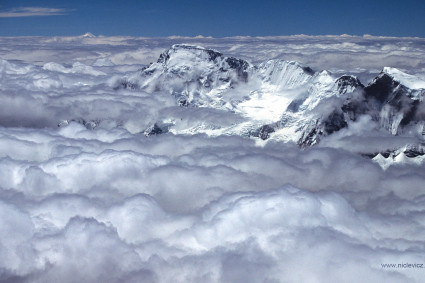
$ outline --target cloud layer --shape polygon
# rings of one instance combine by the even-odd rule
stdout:
[[[248,57],[254,62],[275,52],[275,57],[285,57],[299,45],[296,55],[306,54],[305,60],[319,64],[318,53],[335,60],[345,51],[350,59],[328,63],[348,69],[360,55],[378,60],[361,63],[362,73],[372,73],[380,59],[389,64],[400,46],[406,46],[404,61],[399,63],[415,74],[423,74],[421,39],[346,38],[346,47],[338,44],[346,37],[337,37],[326,40],[301,36],[288,38],[262,39],[243,38],[215,39],[157,39],[88,37],[15,39],[23,44],[1,37],[0,89],[0,280],[7,282],[76,282],[395,282],[421,282],[424,270],[419,267],[396,267],[400,264],[425,264],[425,206],[423,185],[425,181],[424,164],[395,164],[384,170],[375,162],[358,154],[371,148],[394,147],[411,142],[409,138],[392,136],[376,131],[372,122],[361,119],[336,136],[323,140],[323,146],[301,150],[294,145],[275,142],[259,145],[255,139],[229,135],[213,137],[204,134],[188,135],[165,134],[147,137],[142,132],[159,119],[168,118],[181,121],[181,126],[201,127],[205,124],[230,125],[243,118],[213,109],[194,109],[178,107],[170,95],[162,93],[149,94],[139,91],[113,90],[113,85],[119,77],[136,70],[155,58],[170,41],[196,41],[232,54]],[[91,130],[81,124],[81,119],[99,121],[98,127]],[[37,57],[29,52],[36,46],[40,46]],[[56,127],[61,120],[68,120],[68,126]],[[327,47],[341,50],[333,56]],[[391,268],[382,264],[397,264]]]
[[[309,281],[313,278],[332,281],[347,280],[371,282],[378,280],[393,282],[420,280],[422,271],[414,269],[383,269],[380,263],[423,263],[423,183],[425,179],[423,168],[412,166],[384,170],[367,159],[338,150],[317,148],[301,152],[290,146],[275,144],[260,148],[252,142],[239,137],[209,138],[205,136],[182,137],[170,135],[162,137],[126,136],[118,132],[109,134],[115,137],[107,142],[99,141],[100,130],[90,131],[76,123],[56,133],[52,131],[2,130],[4,149],[8,148],[1,162],[1,220],[5,237],[1,237],[2,278],[41,282],[60,277],[88,281],[193,281],[281,281],[284,277],[288,282]],[[66,136],[73,130],[72,138]]]

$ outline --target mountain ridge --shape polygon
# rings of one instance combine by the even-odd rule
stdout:
[[[337,77],[325,70],[316,72],[309,67],[294,61],[270,60],[254,65],[244,60],[225,56],[217,50],[186,44],[176,44],[161,54],[156,63],[151,64],[140,71],[117,82],[116,89],[123,88],[145,91],[152,93],[164,91],[175,97],[178,105],[188,107],[208,107],[238,113],[248,120],[238,133],[237,128],[225,129],[216,133],[228,133],[255,137],[265,140],[281,140],[287,142],[295,142],[301,147],[311,146],[319,143],[322,138],[343,129],[363,115],[368,115],[379,124],[381,128],[393,135],[406,134],[422,136],[424,119],[423,102],[425,82],[418,78],[391,67],[386,67],[366,86],[355,76],[348,74]],[[164,132],[173,132],[172,126],[168,123]]]

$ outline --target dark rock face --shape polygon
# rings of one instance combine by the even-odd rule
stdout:
[[[245,82],[249,81],[248,80],[248,74],[247,70],[249,66],[249,65],[246,61],[239,59],[231,57],[229,57],[225,59],[225,60],[229,67],[237,72],[238,78],[239,79]]]
[[[390,95],[393,91],[399,84],[399,83],[394,81],[393,78],[388,75],[384,73],[381,73],[373,82],[364,89],[365,91],[365,97],[369,100],[373,99],[374,100],[375,100],[381,104],[388,101]]]
[[[144,131],[145,136],[150,136],[163,134],[168,132],[169,130],[169,125],[165,124],[161,124],[155,123],[153,125],[148,128]]]
[[[412,101],[408,102],[408,106],[403,118],[400,123],[401,126],[406,126],[413,121],[422,120],[423,120],[423,117],[420,117],[420,114],[418,113],[420,102],[420,101],[415,100],[417,101]]]
[[[343,76],[342,76],[336,80],[338,92],[342,94],[347,93],[347,89],[350,88],[364,88],[364,85],[359,81],[357,77],[345,75]]]
[[[275,132],[275,130],[273,126],[271,125],[264,125],[262,126],[256,130],[250,133],[249,135],[252,136],[260,138],[263,140],[265,140],[269,138],[271,133]]]
[[[424,156],[425,154],[425,146],[424,142],[419,144],[412,144],[400,149],[381,151],[383,152],[378,152],[366,154],[362,155],[369,158],[373,158],[379,155],[381,155],[385,158],[394,158],[398,156],[399,154],[403,153],[406,157],[410,158],[414,158],[420,156]]]
[[[390,156],[391,152],[392,151],[387,151],[383,152],[380,154],[386,158],[388,158]],[[375,155],[376,157],[376,154]]]
[[[407,149],[404,153],[407,157],[412,158],[419,156],[421,156],[425,155],[425,153],[423,149],[417,150],[419,149]]]
[[[413,91],[405,86],[394,80],[392,77],[385,73],[381,73],[371,84],[364,89],[364,93],[370,113],[376,112],[374,119],[378,120],[384,118],[394,122],[392,117],[401,114],[402,118],[396,130],[398,130],[392,134],[397,134],[399,130],[411,123],[418,121],[423,120],[420,114],[421,101],[413,99],[412,93]],[[393,128],[393,126],[388,124],[383,126],[388,129]]]
[[[343,128],[347,127],[348,125],[345,119],[344,114],[340,111],[336,110],[324,119],[320,119],[316,120],[315,124],[314,124],[306,129],[301,137],[297,142],[300,147],[304,147],[311,146],[317,144],[320,140],[322,136],[326,136],[338,131]]]
[[[348,125],[342,112],[338,113],[337,111],[333,111],[324,122],[324,129],[327,134],[331,134],[334,132],[338,131],[343,128],[347,127]]]
[[[147,136],[158,135],[163,133],[163,130],[155,123],[153,126],[146,131],[145,130],[145,135]]]
[[[367,101],[372,110],[380,111],[386,105],[393,107],[397,111],[401,111],[402,109],[405,114],[412,111],[416,102],[412,99],[410,94],[411,90],[406,87],[393,79],[392,77],[385,73],[381,73],[373,82],[364,89],[364,94]]]
[[[85,119],[79,118],[73,118],[75,119],[65,120],[61,121],[58,125],[58,127],[64,127],[68,125],[72,122],[75,122],[82,125],[89,130],[93,130],[94,129],[100,124],[100,120],[94,120],[86,121]]]
[[[315,126],[308,130],[304,132],[300,139],[298,140],[297,144],[302,148],[303,148],[317,144],[320,140],[321,136],[323,135],[323,131],[318,127],[317,126],[317,122]]]
[[[163,52],[165,53],[161,53],[157,61],[157,63],[161,63],[164,64],[168,61],[170,57],[168,52]]]
[[[136,84],[128,81],[122,80],[120,81],[118,81],[116,85],[112,88],[115,90],[124,89],[129,89],[134,90],[138,88],[139,86]]]
[[[356,121],[358,117],[367,113],[370,111],[367,102],[362,93],[357,96],[353,96],[347,99],[343,105],[342,105],[341,109],[345,116],[347,121]]]
[[[181,95],[179,95],[178,99],[177,97],[177,102],[179,106],[183,106],[185,107],[189,106],[189,102],[187,101],[186,97],[185,97]]]
[[[314,70],[309,67],[302,67],[303,71],[307,74],[308,74],[312,76],[315,74]]]

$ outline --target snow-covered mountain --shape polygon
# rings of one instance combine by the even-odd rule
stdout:
[[[172,119],[159,121],[145,131],[149,135],[167,132],[182,133],[206,133],[210,135],[233,134],[257,137],[263,140],[270,139],[296,142],[302,147],[315,145],[324,137],[339,131],[364,115],[368,115],[384,129],[393,135],[404,134],[422,136],[424,127],[424,112],[423,99],[425,91],[425,81],[394,68],[385,67],[367,86],[363,85],[357,77],[350,75],[337,77],[325,70],[317,72],[297,62],[280,60],[270,60],[254,65],[244,60],[225,56],[218,51],[197,46],[179,44],[162,53],[157,62],[149,65],[138,72],[116,81],[115,89],[126,88],[150,93],[165,92],[174,97],[178,105],[193,108],[210,108],[232,112],[243,117],[242,122],[222,127],[203,122],[195,127],[172,127],[180,122]],[[166,125],[163,130],[160,125]]]
[[[342,103],[343,99],[350,94],[357,92],[362,89],[363,86],[357,78],[353,76],[345,75],[335,79],[328,71],[323,71],[314,75],[309,83],[307,91],[294,99],[287,107],[287,111],[283,114],[281,119],[277,124],[277,126],[284,137],[293,138],[290,140],[298,142],[301,145],[313,145],[317,143],[321,135],[332,133],[348,125],[338,108]]]
[[[316,119],[315,125],[308,130],[304,132],[302,137],[298,143],[302,145],[311,145],[316,143],[320,140],[320,136],[327,135],[347,126],[350,121],[356,121],[361,115],[370,115],[374,121],[379,122],[381,128],[387,130],[393,135],[404,133],[421,136],[423,133],[424,120],[423,107],[423,99],[425,91],[422,87],[424,82],[418,78],[404,73],[397,69],[385,67],[382,71],[368,86],[364,87],[359,81],[352,78],[346,82],[350,89],[345,97],[341,106],[337,106],[329,115],[322,115],[321,119]]]
[[[169,50],[161,54],[157,62],[152,64],[130,77],[118,82],[117,88],[121,87],[130,88],[135,88],[150,92],[164,91],[169,93],[174,96],[179,104],[183,106],[210,107],[230,110],[234,108],[234,104],[239,102],[244,99],[233,94],[231,96],[227,95],[229,91],[234,89],[236,85],[243,83],[247,83],[254,66],[243,60],[224,56],[218,51],[197,46],[180,44],[172,46]]]
[[[412,123],[419,122],[424,120],[424,114],[421,110],[423,107],[423,100],[425,92],[425,82],[413,76],[404,73],[396,69],[386,67],[374,80],[369,86],[365,88],[365,96],[369,103],[371,109],[379,112],[379,119],[381,126],[389,131],[394,135],[402,132],[406,130],[406,126],[413,126]]]

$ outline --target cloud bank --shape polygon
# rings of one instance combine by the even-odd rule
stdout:
[[[294,145],[275,142],[260,144],[254,139],[229,134],[215,137],[204,134],[166,134],[146,137],[144,130],[158,120],[169,118],[180,121],[180,126],[201,127],[206,124],[229,125],[241,121],[242,117],[217,110],[179,107],[169,94],[112,89],[117,79],[142,67],[172,41],[199,41],[212,47],[221,46],[223,51],[257,60],[276,52],[276,56],[288,56],[290,41],[293,51],[299,45],[297,55],[306,54],[303,61],[320,62],[316,54],[326,55],[336,60],[343,51],[353,56],[331,63],[348,69],[360,54],[374,58],[371,53],[385,46],[390,49],[377,52],[375,61],[361,63],[364,74],[372,73],[379,60],[389,63],[400,46],[406,46],[405,61],[398,63],[410,68],[410,73],[423,74],[423,67],[418,60],[423,54],[421,39],[355,38],[348,37],[345,49],[339,45],[343,37],[330,38],[319,43],[319,39],[301,36],[292,38],[162,39],[87,37],[57,38],[27,38],[15,39],[28,44],[18,44],[10,38],[2,38],[0,69],[0,227],[0,281],[9,282],[100,282],[412,282],[422,282],[425,261],[425,220],[424,164],[395,164],[384,170],[375,162],[358,154],[372,147],[396,147],[412,141],[404,136],[395,137],[376,131],[371,122],[361,119],[336,136],[323,140],[323,145],[302,150]],[[335,44],[341,52],[333,56],[325,49]],[[84,126],[81,121],[97,121],[94,129]],[[36,46],[42,46],[36,56],[29,53]],[[67,120],[67,126],[57,127],[62,120]]]

